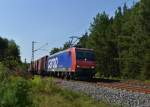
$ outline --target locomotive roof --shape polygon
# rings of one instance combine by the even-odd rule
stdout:
[[[72,48],[69,48],[65,50],[58,52],[54,54],[48,56],[54,57],[53,56],[60,54],[64,52],[66,52],[72,49],[73,48],[74,48],[78,50],[93,51],[93,49],[81,48],[72,47]]]
[[[78,50],[84,50],[88,51],[89,49],[89,51],[93,51],[93,49],[83,48],[75,48]]]
[[[67,49],[62,51],[60,51],[51,55],[48,55],[52,57],[53,56],[60,54],[64,52],[69,51],[69,49],[72,49],[70,48]]]
[[[80,48],[72,47],[73,48],[69,48],[65,50],[61,51],[51,55],[46,55],[34,61],[35,62],[45,57],[49,56],[53,57],[54,56],[62,53],[65,52],[69,51],[70,49],[74,48],[78,50],[93,51],[93,49],[84,48]]]

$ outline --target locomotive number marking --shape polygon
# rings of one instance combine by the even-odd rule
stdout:
[[[48,64],[48,69],[57,68],[58,66],[58,58],[57,57],[55,58],[49,59]]]

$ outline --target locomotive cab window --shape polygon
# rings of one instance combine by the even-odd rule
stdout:
[[[94,61],[95,59],[95,57],[93,51],[88,51],[80,50],[76,50],[76,59],[79,60],[85,60],[86,59],[88,61]]]

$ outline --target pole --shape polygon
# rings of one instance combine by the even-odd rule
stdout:
[[[40,50],[45,46],[49,44],[47,43],[43,45],[39,48],[35,49],[35,43],[39,43],[35,41],[32,41],[32,55],[31,62],[32,70],[34,70],[33,67],[34,69],[33,65],[34,67],[34,55],[36,51]]]
[[[32,41],[32,57],[31,62],[34,62],[34,43],[36,42]]]
[[[34,64],[34,43],[36,42],[32,41],[32,52],[31,65],[31,70],[33,73],[34,70],[34,66],[33,68]]]

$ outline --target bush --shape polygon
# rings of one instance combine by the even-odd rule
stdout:
[[[109,106],[103,103],[99,103],[95,102],[87,96],[83,94],[79,93],[75,93],[71,91],[64,89],[60,88],[57,84],[56,85],[52,78],[44,78],[37,76],[34,77],[34,79],[29,79],[27,80],[22,77],[17,77],[13,75],[12,75],[5,81],[0,84],[0,107],[99,107],[99,106],[103,107],[107,107]]]
[[[0,98],[0,107],[31,107],[32,105],[32,99],[30,95],[30,86],[27,80],[24,79],[20,77],[12,77],[6,82],[4,83],[6,84],[1,84],[0,93],[1,97]]]
[[[7,80],[8,76],[8,70],[0,61],[0,82],[1,82],[5,80]]]
[[[36,76],[35,76],[33,80],[31,80],[32,90],[35,92],[33,93],[38,93],[42,92],[40,93],[44,92],[48,93],[52,95],[56,93],[60,92],[61,89],[57,86],[56,85],[53,81],[53,79],[51,78],[42,79],[42,77]]]
[[[108,107],[111,106],[103,103],[99,103],[94,101],[86,95],[85,94],[73,92],[69,90],[63,89],[56,84],[55,83],[52,78],[42,78],[37,76],[35,76],[33,80],[31,80],[32,89],[33,93],[32,96],[34,96],[34,97],[33,101],[36,106],[37,107]]]
[[[32,104],[31,99],[29,94],[30,90],[30,87],[28,81],[22,78],[18,78],[15,84],[15,94],[16,102],[15,100],[16,106],[17,107],[26,107],[31,105]]]

